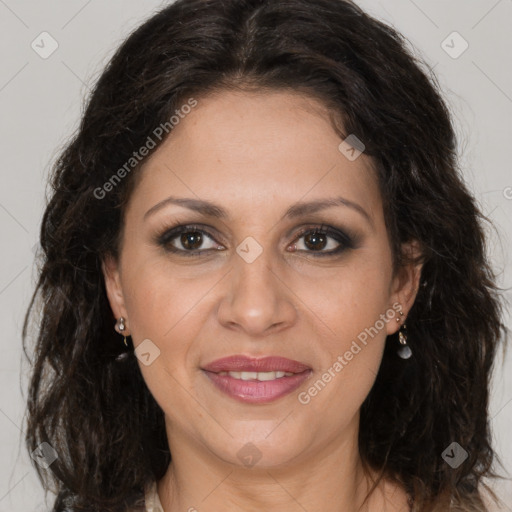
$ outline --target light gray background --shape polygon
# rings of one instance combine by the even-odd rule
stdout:
[[[84,97],[113,52],[129,32],[165,2],[126,0],[0,0],[0,102],[1,114],[0,127],[1,153],[0,224],[2,244],[2,264],[0,268],[0,317],[3,330],[0,387],[0,512],[25,512],[29,510],[47,510],[40,485],[31,466],[22,441],[28,365],[22,358],[20,333],[24,313],[34,286],[35,274],[33,247],[36,243],[45,200],[45,180],[51,164],[68,137],[78,124]],[[512,17],[512,0],[362,0],[358,3],[373,15],[395,26],[407,37],[435,70],[455,117],[466,179],[485,212],[498,228],[498,233],[491,233],[490,246],[500,285],[510,290],[512,283],[512,187],[510,152],[512,133],[512,39],[510,32]],[[496,447],[507,470],[512,471],[512,356],[500,357],[493,385],[491,412]],[[34,40],[41,45],[39,35],[46,30],[58,43],[58,49],[45,60],[30,47]],[[509,479],[496,487],[500,496],[512,507],[512,486]],[[452,58],[442,47],[442,41],[450,52],[459,52],[465,43],[456,36],[447,37],[456,30],[470,45],[459,58]],[[509,329],[512,321],[509,307],[506,320]],[[511,301],[512,292],[506,294]]]

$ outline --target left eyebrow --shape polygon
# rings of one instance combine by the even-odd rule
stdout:
[[[311,202],[299,202],[291,206],[285,213],[284,218],[294,218],[315,213],[318,211],[332,207],[343,206],[350,208],[356,211],[365,218],[373,228],[373,223],[372,219],[365,209],[357,203],[354,202],[340,196],[334,198],[310,201]]]

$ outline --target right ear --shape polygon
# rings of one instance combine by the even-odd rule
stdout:
[[[119,267],[118,261],[110,254],[105,256],[102,262],[102,272],[104,277],[107,296],[113,313],[116,319],[122,317],[127,318],[127,313],[121,283]]]

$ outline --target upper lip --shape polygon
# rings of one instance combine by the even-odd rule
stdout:
[[[223,371],[254,372],[261,372],[280,371],[298,373],[311,369],[310,367],[297,361],[282,357],[276,356],[270,356],[259,358],[255,358],[243,355],[235,355],[219,359],[212,362],[203,367],[204,370],[216,373]]]

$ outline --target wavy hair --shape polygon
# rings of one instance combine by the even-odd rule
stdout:
[[[402,485],[414,498],[414,510],[486,510],[482,496],[483,478],[494,475],[494,454],[490,440],[488,405],[491,369],[504,329],[499,291],[486,254],[485,219],[465,184],[458,163],[455,132],[435,75],[414,55],[403,36],[347,0],[179,0],[152,15],[122,43],[100,76],[87,102],[79,128],[61,152],[51,171],[51,189],[40,228],[41,257],[37,284],[23,324],[23,349],[32,366],[27,403],[26,446],[31,452],[46,441],[59,455],[47,471],[35,465],[43,485],[57,494],[52,511],[89,511],[118,512],[143,507],[143,487],[163,476],[171,459],[162,411],[145,385],[131,343],[127,351],[113,327],[115,322],[106,294],[101,264],[107,254],[118,257],[125,207],[140,177],[140,163],[113,184],[112,176],[189,97],[199,98],[218,90],[296,90],[324,102],[341,137],[356,133],[373,162],[384,205],[384,212],[396,270],[408,260],[400,251],[401,243],[414,240],[420,243],[423,266],[419,292],[406,322],[414,356],[405,361],[396,357],[396,335],[388,337],[379,374],[361,409],[359,447],[363,463]],[[468,458],[457,468],[450,467],[440,455],[454,441],[467,450]],[[33,314],[39,313],[32,359],[27,353],[27,334]],[[98,192],[110,180],[112,190],[100,198]]]

